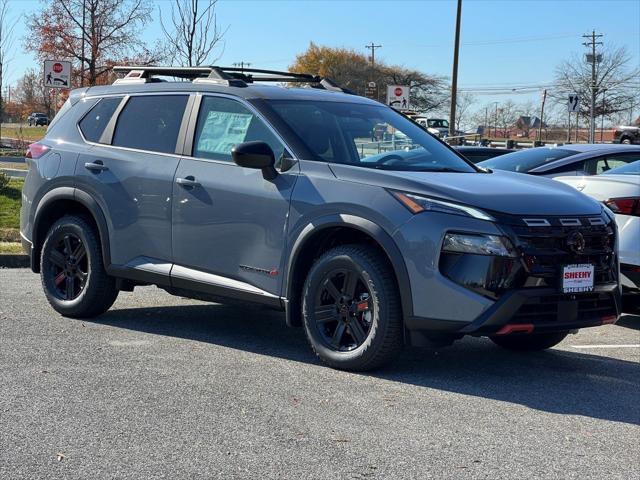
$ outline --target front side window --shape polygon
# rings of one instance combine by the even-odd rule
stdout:
[[[109,97],[100,99],[83,118],[79,123],[80,129],[85,139],[92,142],[99,142],[103,132],[112,116],[122,99],[122,97]]]
[[[147,96],[134,96],[129,99],[119,116],[111,145],[164,153],[175,153],[177,139],[188,97],[187,95],[151,95]]]
[[[209,96],[205,96],[202,100],[198,117],[193,147],[193,157],[227,161],[232,161],[231,150],[237,144],[250,141],[264,141],[273,149],[276,161],[283,156],[284,148],[282,144],[260,118],[253,114],[249,109],[239,102],[228,98]]]
[[[271,100],[266,103],[290,128],[307,148],[311,160],[345,164],[362,167],[388,170],[476,172],[477,170],[417,125],[392,109],[384,106],[359,103],[346,103],[327,101],[305,100]]]
[[[640,151],[639,153],[629,154],[609,155],[605,157],[594,158],[587,161],[587,171],[592,174],[599,175],[615,168],[623,166],[636,161],[640,159]]]
[[[640,175],[640,159],[631,163],[625,163],[624,165],[614,168],[603,173],[605,175],[611,174],[612,175]]]

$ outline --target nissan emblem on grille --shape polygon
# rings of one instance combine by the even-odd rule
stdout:
[[[573,231],[568,235],[566,240],[567,246],[572,252],[577,253],[581,253],[584,251],[586,244],[584,236],[578,231]]]

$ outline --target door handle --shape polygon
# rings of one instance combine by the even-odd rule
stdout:
[[[183,187],[187,188],[191,188],[200,186],[200,183],[196,181],[194,177],[192,176],[188,176],[184,178],[179,177],[175,180],[177,184],[182,186]]]
[[[92,171],[97,172],[107,171],[109,169],[99,160],[98,160],[94,162],[88,162],[84,164],[84,167],[88,170]]]

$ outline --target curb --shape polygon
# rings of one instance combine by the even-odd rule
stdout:
[[[28,268],[30,265],[30,260],[28,255],[20,254],[0,254],[0,268]]]
[[[26,178],[26,176],[28,172],[28,170],[17,169],[1,168],[0,167],[0,171],[12,178]]]

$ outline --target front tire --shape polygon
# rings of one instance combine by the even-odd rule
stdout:
[[[403,349],[403,323],[398,289],[393,272],[386,258],[375,249],[362,245],[347,245],[333,248],[321,256],[312,267],[305,281],[302,300],[303,322],[308,341],[316,354],[324,363],[333,368],[355,371],[363,371],[375,369],[389,362]]]
[[[624,137],[621,141],[620,143],[622,144],[626,144],[628,145],[632,143],[631,139],[627,137]]]
[[[41,280],[46,297],[53,308],[63,316],[75,318],[91,318],[106,312],[116,300],[118,293],[114,278],[107,275],[104,267],[100,242],[97,232],[88,219],[82,216],[64,216],[51,227],[44,241],[41,257]]]
[[[506,349],[517,351],[539,351],[553,347],[561,342],[569,333],[565,331],[560,332],[524,334],[516,334],[500,336],[494,336],[490,337],[495,344]]]

